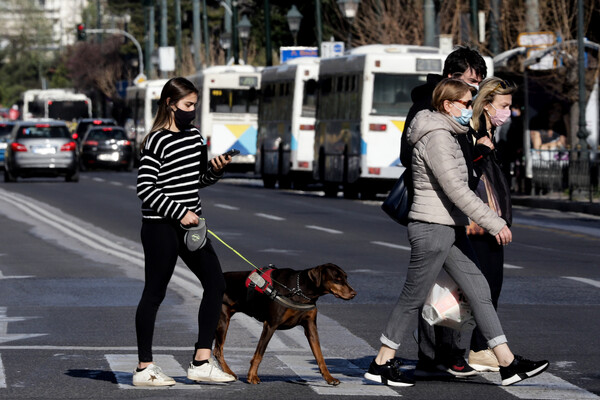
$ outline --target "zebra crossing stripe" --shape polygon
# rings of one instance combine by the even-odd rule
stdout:
[[[277,355],[276,357],[285,364],[303,381],[316,393],[320,395],[336,396],[376,396],[401,397],[401,395],[387,386],[378,384],[370,384],[363,378],[364,370],[345,359],[341,358],[327,358],[326,361],[329,371],[333,376],[341,381],[340,385],[334,386],[327,384],[320,373],[314,357],[310,356],[294,355]]]
[[[0,388],[5,388],[7,387],[6,382],[6,378],[2,361],[1,354],[0,355]]]
[[[524,384],[517,384],[505,387],[499,386],[508,393],[518,398],[525,399],[564,400],[562,399],[577,400],[598,400],[600,397],[547,372],[545,372],[535,377],[527,379]],[[483,373],[480,375],[487,380],[496,384],[500,385],[501,379],[499,373]]]

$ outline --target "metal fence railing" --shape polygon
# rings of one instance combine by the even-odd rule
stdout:
[[[531,160],[532,164],[532,188],[535,194],[543,194],[549,192],[567,192],[570,198],[575,195],[588,197],[591,202],[594,196],[598,194],[598,181],[599,163],[597,157],[592,157],[592,153],[588,152],[571,151],[565,150],[561,151],[555,150],[531,150],[532,154]]]

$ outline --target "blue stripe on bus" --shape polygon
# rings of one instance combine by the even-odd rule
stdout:
[[[255,155],[256,151],[257,135],[257,130],[255,126],[250,126],[240,137],[232,147],[240,150],[240,154],[245,155]]]

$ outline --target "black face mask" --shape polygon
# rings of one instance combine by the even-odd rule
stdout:
[[[195,111],[184,111],[178,108],[174,112],[174,118],[176,127],[180,130],[183,130],[187,128],[195,118]]]

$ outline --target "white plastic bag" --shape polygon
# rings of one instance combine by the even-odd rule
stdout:
[[[460,330],[464,324],[473,320],[472,310],[466,298],[454,280],[443,270],[442,270],[431,290],[428,295],[422,310],[422,318],[431,325],[438,325]]]

